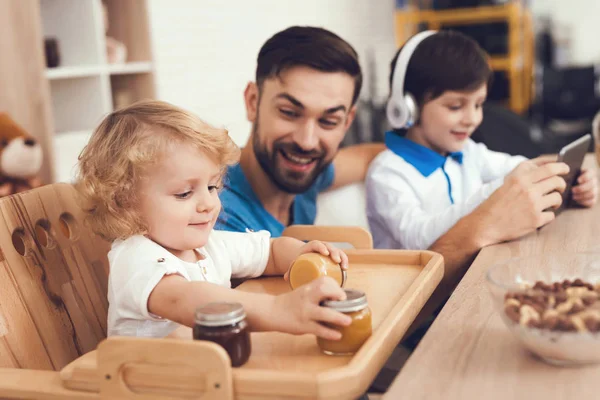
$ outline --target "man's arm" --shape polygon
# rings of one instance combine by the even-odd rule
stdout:
[[[486,245],[482,240],[482,236],[478,232],[479,228],[484,227],[488,222],[485,214],[480,214],[476,211],[467,215],[461,219],[445,234],[438,239],[430,248],[430,250],[444,255],[444,277],[440,287],[445,286],[449,288],[454,287],[462,277],[477,255],[479,250]]]
[[[347,147],[340,150],[335,157],[333,162],[335,174],[333,183],[328,189],[335,189],[353,183],[364,181],[369,166],[371,162],[379,153],[385,149],[384,143],[367,143]]]
[[[438,309],[442,306],[456,287],[480,251],[485,245],[481,239],[483,235],[479,234],[479,228],[485,227],[489,223],[484,212],[480,214],[477,210],[458,221],[449,231],[437,240],[429,249],[444,256],[444,277],[418,315],[404,336],[407,337]]]

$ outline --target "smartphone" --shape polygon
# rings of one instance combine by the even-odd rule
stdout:
[[[567,207],[571,201],[571,190],[580,174],[583,161],[586,154],[589,150],[592,137],[591,134],[587,134],[563,147],[559,152],[557,161],[566,163],[570,169],[568,174],[562,177],[566,180],[566,188],[562,195],[563,200],[561,206],[554,212],[558,213]]]

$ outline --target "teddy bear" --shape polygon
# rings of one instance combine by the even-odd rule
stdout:
[[[0,197],[7,196],[34,188],[40,186],[42,182],[38,175],[42,166],[43,154],[41,146],[37,140],[32,137],[21,127],[6,113],[0,113]]]

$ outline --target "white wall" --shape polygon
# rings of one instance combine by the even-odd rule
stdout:
[[[191,110],[207,121],[227,128],[238,145],[244,145],[251,128],[245,117],[242,93],[248,81],[253,80],[257,54],[262,44],[276,32],[292,25],[307,25],[320,26],[333,31],[352,44],[360,55],[363,69],[367,66],[366,54],[371,51],[376,60],[377,88],[379,95],[385,97],[387,93],[388,64],[395,51],[393,20],[394,0],[288,0],[284,1],[266,0],[149,0],[150,18],[156,74],[157,97]],[[369,88],[363,87],[362,95],[369,94]]]
[[[531,8],[535,16],[550,16],[558,25],[558,34],[568,40],[570,47],[565,61],[570,64],[581,64],[600,63],[600,45],[598,41],[600,37],[600,1],[596,0],[530,0]]]

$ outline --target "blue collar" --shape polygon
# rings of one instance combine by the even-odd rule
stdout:
[[[403,137],[392,131],[388,131],[385,135],[385,145],[393,152],[415,167],[423,176],[427,177],[439,168],[443,167],[447,158],[430,149]],[[455,152],[447,154],[461,165],[463,161],[463,152]]]

